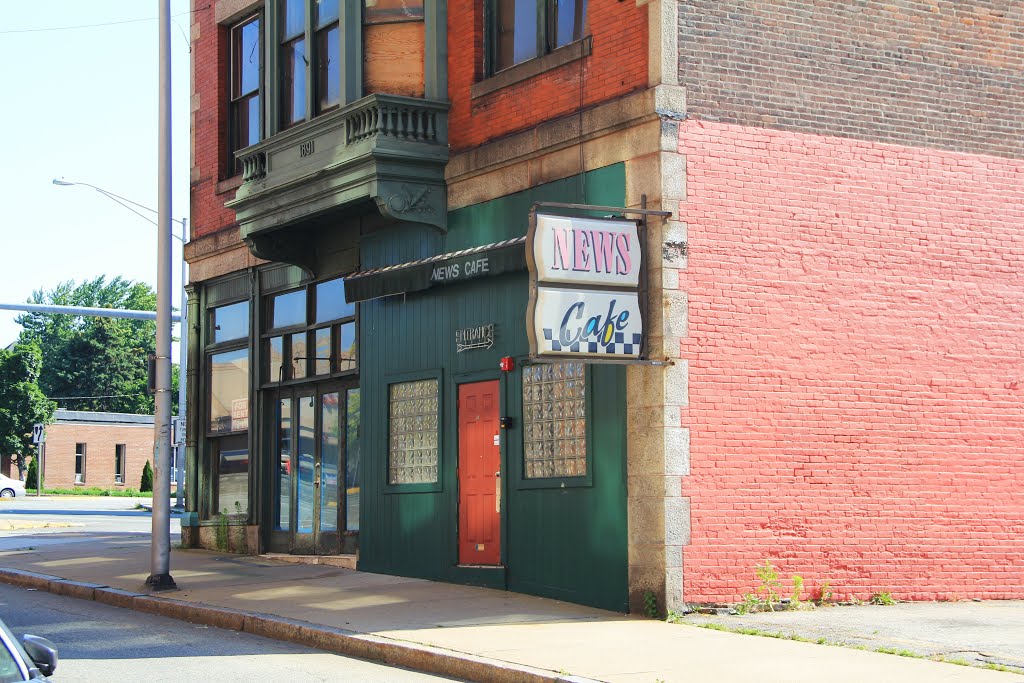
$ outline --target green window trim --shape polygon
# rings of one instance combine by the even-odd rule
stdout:
[[[444,467],[444,428],[445,412],[444,407],[445,395],[442,371],[438,369],[385,377],[385,390],[383,394],[384,405],[382,414],[386,416],[386,434],[387,454],[384,459],[382,472],[385,494],[439,492],[443,489]],[[436,457],[436,479],[432,482],[390,484],[391,448],[392,427],[391,406],[392,388],[397,385],[423,381],[425,380],[435,380],[437,385]]]

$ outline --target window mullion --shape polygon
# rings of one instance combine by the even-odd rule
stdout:
[[[548,11],[550,4],[558,0],[537,0],[537,51],[535,57],[542,56],[550,51],[548,38],[549,28],[549,16],[554,13]]]
[[[316,78],[319,67],[316,58],[318,47],[315,43],[316,39],[314,27],[316,6],[315,0],[308,0],[305,15],[305,52],[307,56],[307,61],[305,70],[306,86],[306,120],[309,120],[315,116],[317,95],[316,90]]]
[[[282,95],[280,91],[280,62],[279,58],[280,44],[280,0],[271,0],[268,4],[264,19],[263,44],[266,76],[261,79],[266,90],[263,101],[263,108],[266,122],[264,128],[266,137],[281,131],[280,116],[280,102]]]

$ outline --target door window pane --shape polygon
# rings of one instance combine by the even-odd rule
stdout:
[[[295,379],[303,378],[307,376],[308,359],[306,333],[303,332],[291,335],[291,356],[292,362],[291,377]]]
[[[246,349],[209,355],[210,410],[209,431],[213,433],[223,433],[248,429],[248,399],[249,355]]]
[[[211,314],[212,343],[219,343],[239,339],[243,339],[248,336],[249,316],[249,305],[247,301],[213,308]]]
[[[530,365],[523,368],[524,452],[525,478],[543,478],[585,476],[587,472],[586,448],[585,367],[579,361],[564,363]]]
[[[309,533],[313,532],[314,477],[315,419],[314,400],[312,396],[298,398],[297,485],[297,509],[296,532]]]
[[[423,380],[390,385],[390,451],[388,480],[390,484],[403,484],[437,482],[438,478],[438,404],[439,382],[435,379]]]
[[[276,529],[285,531],[289,530],[290,520],[291,489],[291,467],[293,442],[292,423],[292,402],[290,398],[279,400],[278,442],[278,454],[276,484],[277,488],[276,523]]]
[[[315,331],[315,375],[322,375],[331,373],[331,328],[323,328]]]
[[[333,392],[322,395],[321,406],[321,426],[320,508],[319,531],[336,531],[339,511],[340,424],[339,393]]]
[[[346,477],[345,483],[346,491],[346,531],[359,531],[359,511],[360,489],[359,471],[360,463],[360,389],[348,389],[347,396],[345,461]]]
[[[217,489],[218,493],[217,512],[224,514],[242,514],[248,512],[248,486],[249,458],[246,434],[216,439],[218,454],[218,474]]]
[[[271,310],[272,329],[278,329],[298,325],[306,325],[306,294],[304,289],[275,296],[271,299]]]
[[[342,324],[339,329],[338,367],[338,371],[342,371],[353,370],[357,368],[357,347],[356,324],[354,322]]]
[[[315,292],[316,304],[315,323],[322,323],[355,315],[355,304],[346,303],[344,291],[344,280],[340,278],[317,284]]]

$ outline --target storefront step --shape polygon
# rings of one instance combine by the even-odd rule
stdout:
[[[309,555],[297,555],[278,553],[268,553],[260,555],[261,558],[301,564],[325,565],[338,567],[355,570],[358,556],[353,554],[345,555],[321,556]]]

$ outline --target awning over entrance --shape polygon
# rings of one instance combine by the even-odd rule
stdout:
[[[347,277],[345,281],[346,300],[350,303],[409,292],[425,290],[432,287],[463,282],[468,280],[526,270],[525,236],[504,241],[438,255],[415,261],[357,272]]]

